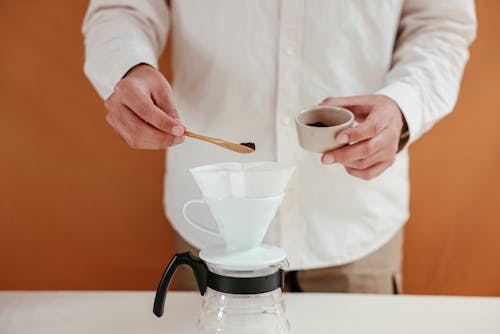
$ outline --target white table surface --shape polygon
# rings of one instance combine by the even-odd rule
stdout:
[[[393,333],[444,334],[449,333],[500,334],[500,298],[456,297],[435,296],[335,294],[287,293],[285,297],[288,317],[292,326],[291,333],[378,333],[389,334]],[[136,334],[159,333],[194,333],[195,327],[201,304],[202,296],[193,292],[168,292],[164,317],[158,318],[152,314],[152,308],[154,296],[153,292],[0,292],[0,334],[49,334],[132,333]]]

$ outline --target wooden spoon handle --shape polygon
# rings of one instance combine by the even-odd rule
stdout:
[[[198,134],[185,130],[183,135],[197,139],[209,142],[230,150],[240,153],[251,153],[255,151],[252,148],[239,144],[234,143],[223,140],[218,138],[210,137]]]
[[[184,133],[184,135],[197,139],[206,141],[211,142],[215,144],[220,144],[224,143],[224,141],[220,139],[206,136],[190,132],[190,131],[185,130]]]

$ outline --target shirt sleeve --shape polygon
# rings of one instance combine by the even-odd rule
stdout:
[[[158,59],[166,43],[170,17],[166,0],[91,0],[85,16],[82,29],[85,45],[85,57],[84,72],[102,98],[105,99],[112,94],[115,84],[134,66],[141,63],[145,63],[158,68]]]
[[[395,101],[400,108],[407,122],[409,133],[409,143],[413,142],[432,127],[436,122],[452,111],[457,99],[464,68],[469,56],[468,47],[475,38],[477,26],[474,0],[456,0],[452,1],[438,0],[407,0],[404,4],[391,67],[386,77],[384,87],[376,93],[387,96]]]

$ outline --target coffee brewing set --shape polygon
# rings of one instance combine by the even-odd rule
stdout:
[[[170,282],[177,268],[183,265],[191,268],[203,299],[200,316],[197,325],[197,333],[288,333],[290,326],[285,314],[285,309],[281,289],[284,285],[284,269],[287,265],[286,252],[277,246],[264,244],[263,239],[284,197],[284,189],[293,171],[293,167],[271,162],[258,162],[254,163],[225,163],[203,166],[189,169],[202,193],[204,199],[187,201],[182,212],[186,220],[197,229],[209,234],[220,237],[221,242],[202,249],[197,257],[189,252],[176,254],[167,267],[160,281],[156,294],[153,312],[159,317],[163,315],[165,299]],[[189,218],[187,210],[192,204],[203,204],[207,206],[217,226],[217,230],[208,229],[210,222],[196,222]],[[176,310],[166,310],[170,314]]]

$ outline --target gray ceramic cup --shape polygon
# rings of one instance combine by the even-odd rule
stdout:
[[[301,147],[310,152],[322,153],[347,145],[338,143],[335,138],[336,134],[340,131],[353,125],[354,120],[354,116],[352,112],[344,108],[331,106],[318,106],[304,110],[297,115],[295,120],[299,143]]]

